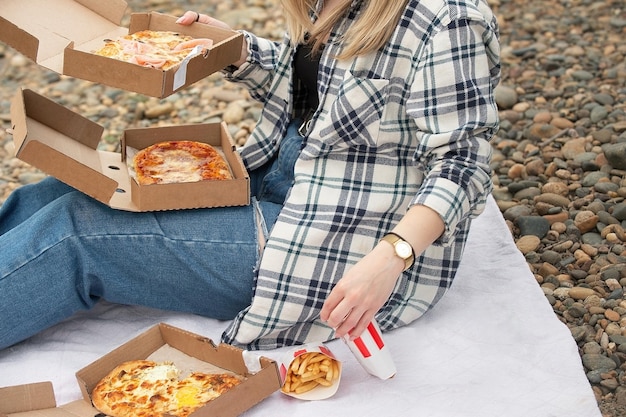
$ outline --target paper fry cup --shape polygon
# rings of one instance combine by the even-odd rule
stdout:
[[[338,389],[341,376],[341,362],[337,360],[333,353],[324,345],[311,344],[300,346],[288,352],[282,359],[279,369],[283,385],[281,392],[292,397],[304,400],[320,400],[328,398],[334,395]],[[320,384],[305,392],[300,393],[295,390],[294,386],[301,386],[312,381],[302,383],[294,382],[294,373],[297,375],[295,379],[300,381],[308,378],[308,376],[302,377],[306,369],[312,361],[322,363],[325,358],[337,364],[333,369],[333,376],[331,384],[327,386]],[[317,355],[304,355],[308,353],[312,354],[316,353],[323,356],[321,358]],[[289,374],[292,378],[288,381]],[[311,365],[311,370],[315,367]]]
[[[358,361],[368,373],[382,379],[388,379],[392,377],[396,374],[396,368],[390,351],[384,343],[381,332],[377,323],[374,319],[367,327],[360,337],[350,340],[348,335],[344,336],[344,341],[347,345]]]

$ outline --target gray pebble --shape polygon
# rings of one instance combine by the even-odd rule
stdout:
[[[607,372],[612,370],[617,367],[616,363],[611,359],[601,354],[596,353],[588,354],[584,353],[582,356],[583,365],[589,370],[592,371]]]
[[[544,217],[536,216],[521,216],[516,219],[516,223],[520,230],[520,236],[533,235],[542,238],[544,237],[550,228],[550,224]]]
[[[583,234],[581,237],[581,241],[586,244],[588,244],[594,246],[600,245],[602,244],[604,240],[600,234],[595,232],[590,232]]]
[[[613,207],[612,216],[617,220],[621,222],[626,220],[626,203],[621,203],[617,204]]]
[[[515,222],[514,221],[521,216],[526,216],[531,215],[532,211],[530,207],[522,205],[516,205],[506,210],[503,214],[505,219]]]
[[[501,85],[498,85],[495,90],[495,96],[496,102],[499,108],[503,110],[512,108],[518,101],[518,97],[516,92],[513,88]]]
[[[626,142],[621,142],[623,143],[618,143],[604,146],[603,148],[604,154],[608,161],[614,168],[624,170],[626,169]]]

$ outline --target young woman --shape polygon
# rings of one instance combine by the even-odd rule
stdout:
[[[93,304],[99,300],[185,311],[231,321],[223,336],[224,341],[254,350],[360,334],[374,318],[384,331],[406,325],[428,311],[450,287],[461,259],[471,220],[481,212],[490,189],[490,143],[498,122],[493,92],[500,76],[496,19],[483,0],[282,0],[288,27],[283,42],[272,42],[245,31],[241,59],[224,72],[230,81],[242,83],[264,106],[259,122],[240,154],[251,174],[252,204],[246,207],[149,213],[130,213],[112,210],[52,179],[18,189],[0,209],[0,342],[0,347],[7,347]],[[213,18],[190,10],[178,19],[180,24],[227,25]]]

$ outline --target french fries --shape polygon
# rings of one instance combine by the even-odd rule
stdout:
[[[337,361],[319,352],[308,352],[294,358],[288,369],[282,389],[284,393],[301,394],[307,392],[319,386],[330,386],[339,378],[339,365]]]

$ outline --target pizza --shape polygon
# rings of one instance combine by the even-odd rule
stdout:
[[[224,373],[217,374],[194,372],[183,378],[180,371],[173,363],[167,362],[158,363],[150,360],[133,360],[118,365],[99,382],[92,391],[91,397],[93,406],[102,413],[112,417],[159,417],[167,414],[179,417],[186,417],[190,414],[239,384],[241,380],[235,375]]]
[[[143,30],[113,39],[105,39],[103,47],[95,51],[94,54],[152,68],[156,68],[166,70],[176,66],[182,62],[195,47],[209,48],[213,43],[212,39],[202,38],[197,38],[170,31]]]
[[[137,181],[140,185],[161,184],[189,182],[194,182],[206,180],[221,180],[233,178],[227,163],[221,154],[211,145],[195,141],[182,140],[178,141],[166,141],[157,143],[138,151],[133,159],[134,170]]]

